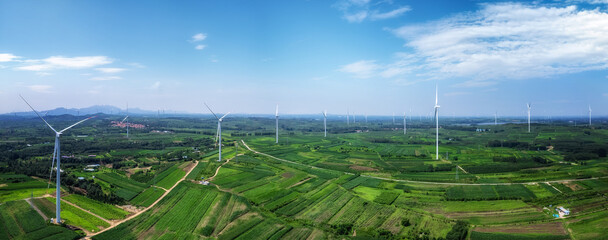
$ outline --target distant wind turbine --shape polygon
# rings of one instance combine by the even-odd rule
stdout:
[[[590,104],[588,108],[589,120],[589,126],[591,126],[591,114],[592,110],[590,106]]]
[[[394,111],[392,117],[393,125],[395,125],[395,113]]]
[[[530,132],[530,122],[531,104],[529,103],[527,103],[527,108],[528,124],[528,132]]]
[[[407,125],[406,125],[407,123],[406,118],[407,120],[406,112],[404,112],[403,118],[404,134],[405,136],[407,133]]]
[[[219,163],[222,159],[221,155],[222,151],[221,149],[222,147],[222,143],[221,136],[222,138],[221,131],[221,124],[223,120],[230,112],[227,113],[221,117],[221,118],[216,115],[206,103],[203,103],[214,116],[218,121],[217,135],[216,135],[219,139],[219,154],[218,161]]]
[[[276,120],[276,138],[275,143],[278,144],[278,121],[279,117],[278,112],[278,103],[276,106],[275,118]]]
[[[60,189],[60,175],[61,171],[60,164],[60,141],[59,139],[62,133],[67,130],[89,119],[94,118],[91,117],[84,119],[60,131],[55,130],[45,119],[41,117],[39,113],[20,95],[23,100],[36,114],[55,134],[55,143],[53,156],[54,156],[57,163],[56,166],[56,216],[55,223],[59,224],[61,221],[61,209],[60,200],[61,196]]]
[[[127,131],[127,138],[129,138],[129,124],[130,126],[128,119],[127,121],[128,117],[129,117],[128,112],[128,102],[127,104],[126,113],[126,117],[120,122],[122,123],[126,121],[124,120],[127,120],[126,125]]]
[[[438,129],[439,131],[438,124],[438,110],[440,107],[438,104],[438,95],[437,84],[436,87],[436,96],[434,109],[434,113],[436,124],[436,159],[437,161],[439,157],[438,142]]]
[[[322,113],[324,117],[324,137],[328,136],[327,135],[326,118],[327,120],[327,112],[325,109],[323,113],[322,111]]]
[[[356,114],[353,110],[353,123],[356,124]]]
[[[347,117],[346,115],[347,119],[347,125],[351,124],[350,123],[349,116],[349,110],[347,107]]]
[[[495,121],[495,125],[497,125],[497,113],[496,111],[494,115]]]

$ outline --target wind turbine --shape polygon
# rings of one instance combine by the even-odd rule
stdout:
[[[45,119],[41,117],[39,113],[20,95],[22,99],[36,114],[40,119],[44,121],[47,126],[55,133],[55,143],[53,156],[57,162],[56,171],[56,216],[55,223],[61,223],[61,218],[60,214],[61,210],[60,198],[60,175],[61,171],[60,164],[60,141],[59,139],[62,133],[67,130],[85,121],[94,117],[90,117],[82,120],[60,131],[55,130]]]
[[[353,110],[353,123],[356,124],[356,114]]]
[[[276,106],[275,118],[276,120],[276,138],[275,143],[278,144],[278,121],[279,117],[278,112],[278,103]]]
[[[127,138],[129,138],[129,123],[127,119],[128,119],[129,115],[128,114],[128,102],[127,104],[126,113],[126,117],[120,122],[122,123],[126,120],[127,120],[126,125],[127,131]]]
[[[530,132],[530,118],[531,108],[531,104],[529,103],[527,103],[527,108],[528,124],[528,132]]]
[[[438,124],[438,110],[440,107],[438,104],[438,95],[437,84],[436,86],[436,96],[434,109],[436,125],[436,159],[437,161],[439,157],[438,142],[438,129],[439,131]]]
[[[347,125],[351,124],[350,123],[349,118],[349,110],[347,107],[347,117],[346,115],[347,119]]]
[[[327,112],[325,109],[323,113],[322,111],[322,113],[324,117],[324,137],[328,136],[327,135],[326,121],[327,117]]]
[[[591,114],[592,110],[590,106],[590,104],[588,108],[589,120],[589,126],[591,126]]]
[[[494,115],[495,121],[495,125],[497,125],[497,113],[496,111]]]
[[[392,117],[393,125],[395,125],[395,115],[394,111]]]
[[[230,112],[227,113],[220,118],[216,115],[206,103],[203,103],[214,116],[218,121],[218,125],[217,132],[216,136],[219,138],[219,154],[218,161],[219,163],[222,159],[221,156],[222,150],[221,152],[222,143],[221,136],[222,138],[221,131],[221,124],[223,120],[223,118],[227,116]]]
[[[407,127],[406,123],[407,125],[406,118],[406,112],[404,112],[403,118],[404,134],[405,136],[407,133]]]

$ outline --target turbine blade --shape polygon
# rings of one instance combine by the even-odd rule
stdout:
[[[219,119],[221,122],[225,116],[226,117],[229,113],[230,115],[230,112],[229,112],[227,113],[220,118]]]
[[[212,111],[208,105],[204,102],[204,104],[208,109],[216,118],[216,119],[220,120],[219,119],[216,114]]]
[[[64,129],[59,132],[60,134],[69,129],[85,121],[96,117],[97,116],[94,116],[87,118],[80,121]]]
[[[436,94],[435,105],[438,105],[438,87],[436,83]]]
[[[219,135],[220,126],[218,124],[218,127],[216,131],[216,135],[215,140],[216,146],[217,144],[217,143]]]
[[[45,119],[40,116],[40,115],[21,95],[19,95],[22,99],[36,114],[40,119],[44,121],[47,126],[56,133],[58,132],[45,120]]]
[[[276,111],[275,116],[279,117],[278,116],[278,103],[276,106]]]
[[[129,117],[127,116],[120,122],[122,123]]]

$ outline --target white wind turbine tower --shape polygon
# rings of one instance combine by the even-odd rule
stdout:
[[[438,110],[440,107],[438,104],[438,95],[437,84],[436,86],[436,96],[434,109],[436,125],[436,159],[437,161],[439,157],[438,142],[438,129],[439,131],[438,124]]]
[[[356,124],[356,114],[353,110],[353,123]]]
[[[494,116],[495,120],[495,124],[493,125],[497,125],[497,112],[495,112]]]
[[[530,118],[531,108],[531,104],[529,103],[527,103],[527,108],[528,124],[528,132],[530,132]]]
[[[393,125],[395,125],[395,115],[394,111],[392,117]]]
[[[347,125],[351,124],[350,123],[349,116],[349,110],[347,107],[347,117],[346,115],[347,119]]]
[[[327,135],[326,121],[327,117],[327,112],[325,109],[323,113],[322,111],[322,113],[324,117],[324,137],[328,136]]]
[[[588,108],[589,120],[589,126],[591,126],[591,114],[592,110],[590,106],[590,104]]]
[[[55,133],[55,142],[54,151],[53,155],[57,163],[56,170],[56,216],[55,223],[61,223],[61,207],[60,202],[61,198],[60,187],[60,175],[61,171],[60,164],[60,141],[59,139],[62,133],[67,130],[89,119],[94,118],[92,117],[86,118],[60,131],[55,130],[44,118],[42,118],[38,112],[20,95],[23,100],[36,114],[40,119],[44,121],[47,126]],[[51,171],[52,171],[52,166]]]
[[[406,118],[406,112],[404,112],[403,118],[404,134],[404,135],[407,134],[407,127],[406,123],[407,125]]]
[[[217,136],[219,139],[219,154],[218,161],[219,163],[222,159],[221,157],[222,149],[221,151],[222,146],[222,142],[221,137],[222,137],[221,132],[221,124],[223,120],[223,118],[227,116],[230,112],[227,113],[220,118],[214,113],[206,103],[204,103],[205,105],[208,109],[214,116],[218,121]]]
[[[126,113],[126,117],[120,122],[122,123],[126,121],[124,120],[127,120],[126,125],[127,131],[127,138],[129,138],[129,124],[130,126],[128,119],[127,121],[128,117],[129,117],[128,112],[128,102],[127,104]]]
[[[276,106],[275,118],[276,120],[276,138],[275,143],[278,144],[278,121],[279,117],[278,112],[278,103]]]

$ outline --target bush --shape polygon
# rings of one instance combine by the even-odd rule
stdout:
[[[468,223],[460,220],[456,222],[456,223],[452,228],[450,232],[446,235],[446,240],[462,240],[466,239],[468,231]]]

